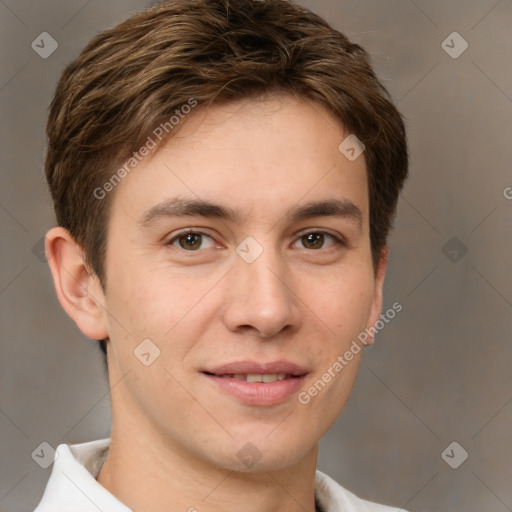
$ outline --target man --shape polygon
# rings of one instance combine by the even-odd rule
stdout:
[[[59,446],[50,481],[37,512],[80,511],[308,511],[385,511],[393,509],[362,500],[316,469],[319,440],[335,421],[347,401],[357,374],[363,345],[372,343],[371,331],[380,316],[387,257],[386,240],[407,171],[407,153],[403,121],[369,66],[367,54],[313,13],[286,0],[173,0],[138,14],[94,38],[62,75],[49,113],[46,172],[59,224],[47,233],[46,249],[59,301],[84,334],[101,342],[106,354],[112,405],[111,439]]]

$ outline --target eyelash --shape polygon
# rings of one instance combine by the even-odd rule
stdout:
[[[298,236],[297,239],[298,240],[310,234],[319,234],[326,235],[334,240],[334,244],[343,247],[348,247],[348,244],[345,238],[339,235],[336,235],[330,232],[319,230],[312,230],[305,232]],[[206,233],[199,230],[195,230],[191,228],[178,233],[167,241],[165,245],[171,246],[182,236],[189,234],[199,235],[208,237],[214,240],[212,236]],[[196,252],[201,252],[201,249],[188,251],[180,247],[176,247],[177,249],[181,249],[182,251],[191,253]],[[325,249],[309,249],[310,251],[314,251],[327,250],[331,248],[331,247]],[[305,248],[304,250],[309,250]]]

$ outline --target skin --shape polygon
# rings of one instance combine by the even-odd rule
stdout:
[[[307,390],[347,350],[359,333],[379,320],[387,250],[383,254],[377,269],[373,268],[370,248],[368,190],[364,155],[350,162],[337,148],[348,134],[330,113],[317,104],[287,96],[267,96],[191,112],[178,133],[152,156],[145,158],[113,191],[105,266],[107,281],[105,292],[84,262],[83,252],[64,228],[54,228],[47,233],[47,253],[60,303],[86,336],[96,339],[108,338],[108,360],[113,422],[110,451],[97,481],[136,512],[185,511],[193,507],[201,512],[236,510],[243,512],[314,511],[314,484],[319,440],[337,419],[351,392],[360,363],[361,352],[305,406],[294,396],[274,406],[249,405],[217,389],[201,372],[204,368],[240,360],[268,361],[288,359],[310,370],[300,391]],[[208,200],[241,211],[239,222],[202,216],[158,217],[144,227],[139,223],[145,212],[162,201],[177,195],[183,198]],[[350,217],[319,216],[298,221],[289,220],[289,211],[308,202],[342,198],[353,203],[362,213],[362,224]],[[250,235],[264,248],[262,254],[250,265],[236,253],[237,246]],[[147,337],[159,348],[161,355],[146,367],[132,351]],[[184,249],[175,235],[186,228],[206,234],[196,250]],[[236,455],[249,442],[256,446],[262,458],[249,469]],[[304,233],[328,233],[315,249]],[[347,246],[339,244],[328,234],[345,237]]]

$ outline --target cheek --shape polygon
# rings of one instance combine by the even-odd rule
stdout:
[[[314,379],[303,395],[301,404],[306,404],[311,414],[322,418],[317,427],[324,432],[332,425],[346,404],[358,374],[362,352],[361,344],[357,340],[358,335],[364,330],[371,310],[374,289],[373,274],[369,274],[365,271],[357,272],[353,271],[345,277],[324,282],[322,287],[315,290],[315,306],[312,310],[319,313],[315,325],[321,325],[326,335],[311,347],[318,362]]]
[[[345,273],[342,277],[338,276],[324,281],[315,289],[314,304],[314,311],[322,322],[341,339],[346,341],[346,336],[356,334],[365,328],[371,309],[374,293],[374,284],[372,275],[365,272],[358,272],[352,271]]]
[[[129,331],[135,334],[143,334],[150,325],[154,335],[158,333],[157,326],[165,323],[169,329],[176,317],[180,315],[183,304],[187,302],[175,280],[171,279],[164,273],[149,269],[146,265],[125,261],[111,268],[107,292],[107,297],[109,309],[116,318],[122,319],[130,326]]]
[[[211,322],[211,316],[216,312],[207,296],[212,284],[209,280],[200,281],[187,279],[165,268],[145,268],[143,272],[132,272],[129,266],[113,270],[111,284],[108,290],[107,300],[109,332],[112,343],[116,348],[116,355],[126,369],[134,364],[138,365],[133,356],[134,351],[143,340],[150,339],[160,351],[157,362],[168,367],[179,365],[194,344]]]

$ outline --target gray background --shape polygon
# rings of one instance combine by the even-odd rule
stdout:
[[[385,292],[385,310],[398,300],[405,307],[378,335],[376,345],[365,352],[359,379],[347,408],[322,442],[319,468],[365,498],[405,507],[411,511],[472,511],[503,512],[512,509],[511,426],[512,422],[511,273],[512,199],[512,129],[512,0],[386,0],[312,0],[303,2],[369,50],[378,73],[407,119],[412,160],[411,175],[400,204],[396,227],[390,239],[391,257]],[[59,306],[48,267],[32,250],[55,221],[42,173],[46,110],[64,64],[70,61],[96,32],[119,22],[135,10],[148,5],[149,1],[49,0],[0,0],[1,48],[0,104],[1,183],[0,220],[2,241],[0,275],[1,338],[0,455],[0,511],[30,511],[38,503],[52,468],[41,469],[30,455],[43,440],[55,447],[60,443],[90,440],[109,435],[109,396],[99,351],[94,343],[85,339]],[[43,59],[30,47],[33,40],[45,30],[57,40],[60,47],[47,59]],[[470,454],[458,469],[451,469],[440,454],[455,440]],[[455,30],[469,43],[468,49],[455,60],[445,52],[441,43]],[[454,449],[452,460],[459,460],[460,448]],[[459,245],[444,245],[455,236]],[[457,50],[459,42],[446,41]]]

